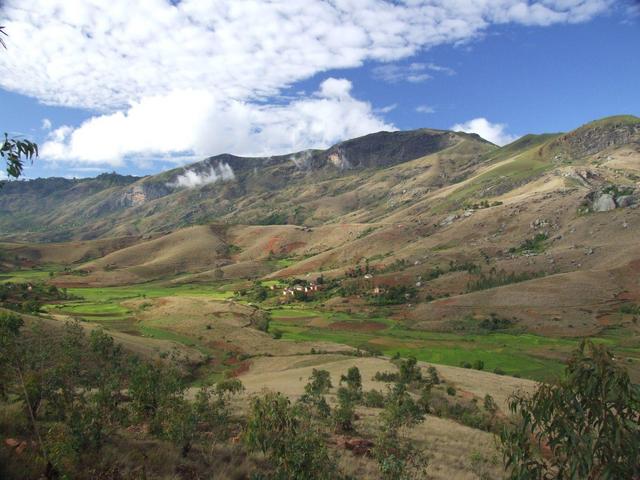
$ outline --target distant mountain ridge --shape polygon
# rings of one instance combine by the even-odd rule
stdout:
[[[593,122],[567,134],[528,135],[507,146],[500,148],[474,134],[430,129],[374,133],[339,143],[325,150],[307,150],[284,155],[264,157],[241,157],[229,154],[217,155],[193,164],[145,177],[104,174],[92,179],[70,179],[54,178],[7,183],[0,191],[0,237],[11,239],[35,239],[39,241],[57,241],[165,233],[186,226],[213,222],[243,224],[298,224],[313,225],[356,220],[369,223],[392,215],[394,211],[417,209],[426,195],[463,181],[489,165],[516,159],[515,168],[524,170],[513,177],[513,167],[506,176],[489,178],[476,196],[513,189],[561,161],[570,161],[613,147],[640,142],[640,119],[632,116],[618,116]]]

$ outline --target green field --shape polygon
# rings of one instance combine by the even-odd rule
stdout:
[[[548,380],[562,374],[565,360],[581,339],[553,338],[515,332],[487,333],[443,333],[414,330],[399,322],[386,317],[383,308],[378,315],[325,311],[312,304],[285,306],[269,310],[272,317],[270,331],[282,333],[282,341],[326,341],[378,352],[388,355],[414,356],[420,360],[456,366],[482,360],[487,371],[501,370],[508,374],[539,380]],[[53,314],[60,314],[103,325],[106,329],[120,331],[150,338],[169,340],[197,349],[204,354],[215,357],[216,353],[191,336],[177,334],[164,325],[147,320],[141,322],[136,316],[145,309],[145,301],[138,302],[136,307],[122,305],[128,300],[177,296],[193,296],[222,301],[234,296],[228,285],[190,285],[168,286],[156,282],[122,287],[84,288],[71,288],[67,291],[78,299],[60,304],[46,305],[44,310]],[[636,362],[640,362],[640,345],[623,331],[609,330],[594,340],[610,345],[614,351]],[[49,275],[47,271],[33,271],[30,278],[39,279]],[[28,272],[12,272],[10,278],[29,278]]]
[[[0,273],[0,283],[12,282],[14,283],[31,282],[44,281],[50,278],[50,274],[53,272],[58,271],[55,267],[42,267],[42,268],[23,270],[17,270],[7,273]]]
[[[580,339],[552,338],[529,334],[503,333],[471,334],[442,333],[412,330],[395,321],[377,318],[368,318],[368,320],[387,324],[387,329],[367,332],[311,327],[305,324],[304,320],[313,317],[328,318],[335,320],[363,321],[363,317],[358,315],[334,314],[306,309],[272,309],[271,329],[281,331],[283,340],[294,341],[304,340],[333,342],[369,350],[376,350],[390,356],[399,353],[402,357],[413,356],[424,361],[459,366],[464,362],[472,363],[482,359],[488,372],[498,368],[509,374],[539,380],[549,380],[562,374],[564,367],[563,360],[579,345]],[[617,351],[640,358],[640,347],[623,348],[612,336],[603,336],[593,340],[612,346]],[[301,319],[300,323],[295,322],[296,318]]]

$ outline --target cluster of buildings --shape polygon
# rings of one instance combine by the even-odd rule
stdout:
[[[294,297],[297,291],[300,294],[312,294],[320,290],[320,286],[316,283],[312,283],[308,285],[297,284],[291,287],[285,287],[282,292],[282,295],[286,297]]]

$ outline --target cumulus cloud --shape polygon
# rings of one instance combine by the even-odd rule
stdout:
[[[235,175],[231,166],[224,162],[223,162],[215,166],[212,166],[208,171],[198,172],[188,169],[176,178],[175,182],[169,184],[170,186],[179,187],[193,188],[222,181],[231,180],[235,179]]]
[[[451,127],[451,130],[469,133],[475,133],[479,135],[483,138],[497,145],[502,146],[514,141],[519,137],[510,134],[506,132],[507,124],[493,123],[482,117],[473,119],[464,123],[456,124]]]
[[[351,82],[344,79],[328,78],[320,84],[319,90],[308,97],[299,98],[286,104],[265,104],[225,99],[204,90],[175,91],[167,95],[144,98],[123,112],[109,113],[91,118],[78,127],[62,126],[52,131],[42,147],[42,156],[51,160],[76,164],[104,164],[119,166],[129,156],[160,156],[169,161],[173,152],[183,152],[177,158],[184,162],[185,158],[194,160],[213,153],[229,152],[240,155],[269,155],[311,148],[323,148],[344,139],[382,130],[395,130],[394,126],[379,119],[369,103],[354,98],[351,94]]]
[[[393,129],[375,114],[370,105],[353,97],[349,80],[328,78],[316,93],[282,102],[282,92],[297,82],[329,70],[360,67],[366,62],[382,62],[378,74],[386,81],[422,82],[437,73],[450,73],[446,67],[425,63],[400,63],[420,51],[439,45],[471,41],[496,24],[545,25],[584,22],[607,10],[615,0],[380,0],[296,1],[163,0],[0,0],[3,22],[9,35],[7,51],[0,55],[0,87],[36,98],[44,104],[94,109],[100,113],[78,127],[66,125],[51,131],[42,153],[51,160],[93,165],[120,165],[131,156],[181,158],[225,152],[240,154],[271,154],[312,147],[325,147],[336,141],[382,129]]]
[[[47,118],[43,118],[42,120],[41,129],[45,130],[49,130],[52,128],[52,124],[50,120]]]
[[[361,66],[365,61],[389,62],[405,58],[425,48],[472,39],[493,25],[513,22],[530,25],[545,25],[586,21],[606,10],[614,0],[379,0],[339,1],[307,0],[303,2],[276,0],[268,2],[211,0],[151,1],[110,0],[4,0],[2,10],[3,23],[10,34],[8,49],[0,58],[0,87],[38,98],[43,103],[106,110],[123,107],[146,96],[166,95],[173,90],[204,89],[229,99],[267,98],[289,85],[323,71]],[[426,78],[428,70],[410,76],[416,81]]]
[[[431,106],[427,105],[420,105],[415,108],[415,112],[427,114],[435,113],[435,109]]]

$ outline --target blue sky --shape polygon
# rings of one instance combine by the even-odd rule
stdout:
[[[100,12],[82,1],[66,1],[62,10],[46,2],[26,0],[6,3],[0,15],[9,35],[7,52],[0,52],[0,128],[39,141],[43,155],[27,170],[27,176],[92,176],[104,170],[143,175],[223,152],[265,155],[322,146],[380,129],[453,128],[474,131],[497,143],[505,143],[527,133],[567,131],[596,118],[623,113],[640,115],[640,19],[631,5],[599,0],[561,0],[480,2],[458,0],[457,8],[448,9],[439,1],[414,2],[413,6],[376,0],[307,3],[317,12],[271,10],[271,6],[234,12],[223,2],[211,0],[172,2],[157,0],[153,14],[117,9],[118,0],[107,2]],[[168,45],[162,36],[169,22],[176,30]],[[95,23],[96,13],[107,16],[106,25]],[[362,17],[362,2],[376,15]],[[129,27],[121,19],[132,17]]]

